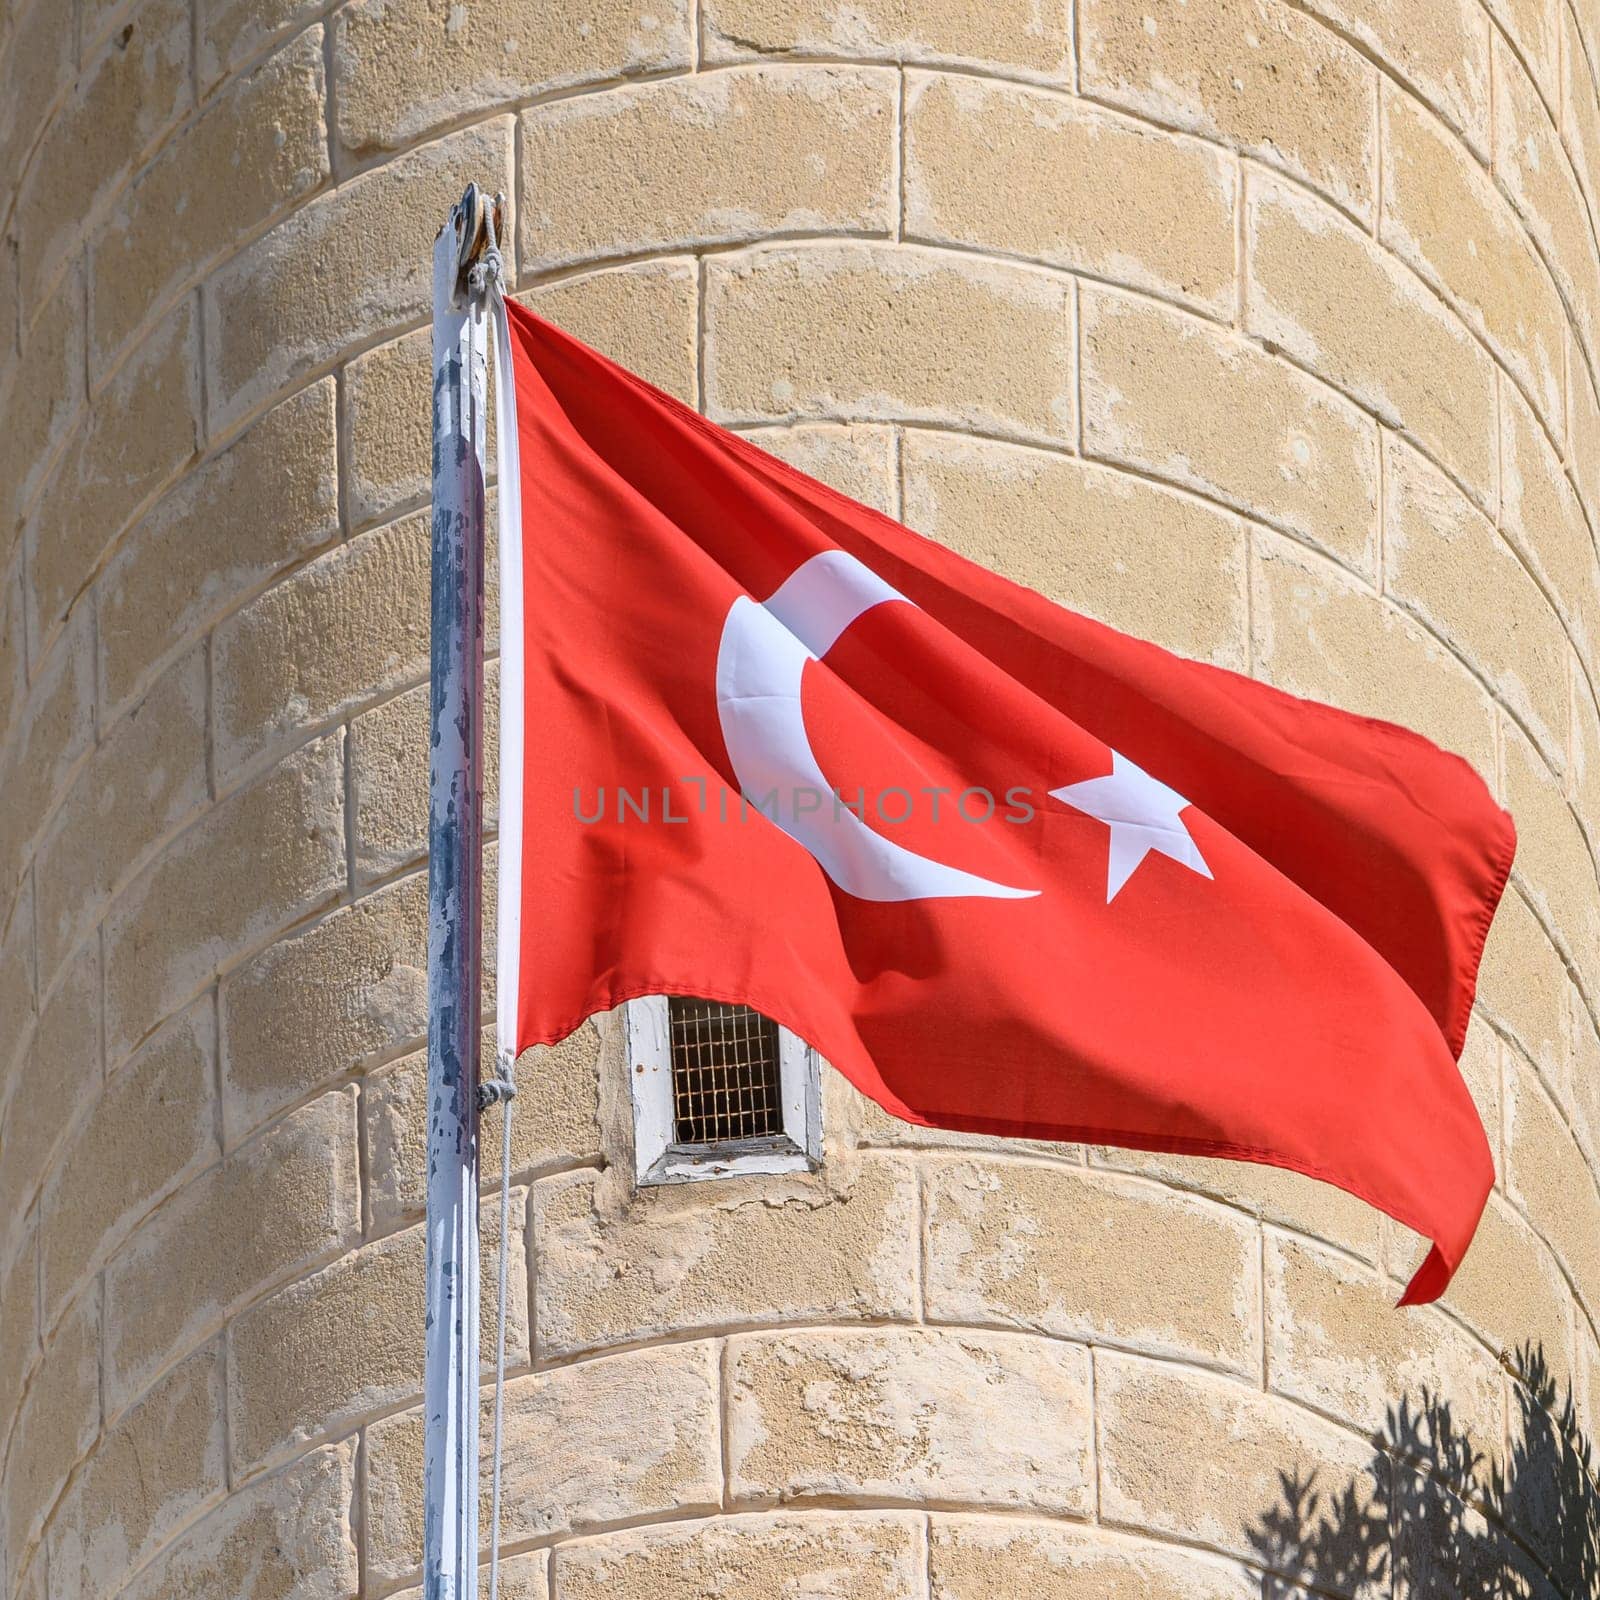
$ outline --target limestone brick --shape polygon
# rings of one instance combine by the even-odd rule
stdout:
[[[345,345],[422,322],[431,303],[432,237],[460,193],[466,171],[489,193],[510,192],[512,122],[499,118],[420,147],[305,204],[215,274],[206,290],[207,393],[212,433],[228,431],[254,410],[329,365]]]
[[[862,1496],[904,1503],[959,1502],[978,1508],[1026,1505],[1042,1512],[1082,1517],[1092,1504],[1089,1354],[1079,1346],[987,1333],[904,1329],[744,1336],[730,1343],[727,1436],[730,1487],[734,1502],[768,1502]]]
[[[131,1600],[207,1600],[219,1594],[248,1595],[254,1600],[353,1600],[360,1592],[360,1567],[352,1509],[355,1498],[355,1442],[347,1440],[303,1457],[277,1476],[259,1479],[238,1489],[226,1502],[167,1547],[123,1593]]]
[[[0,434],[0,552],[9,561],[20,522],[73,428],[81,422],[86,403],[86,297],[83,271],[76,266],[64,273],[24,344],[25,367],[20,359],[0,385],[0,397],[6,405],[7,427]]]
[[[1580,500],[1545,432],[1523,400],[1508,385],[1503,388],[1501,410],[1503,422],[1501,527],[1553,600],[1579,650],[1590,661],[1600,640],[1600,560]],[[1583,382],[1581,372],[1574,374],[1575,382]]]
[[[1550,3],[1546,0],[1485,0],[1485,4],[1530,72],[1539,92],[1551,106],[1560,104],[1557,67],[1563,5]]]
[[[999,1323],[1063,1338],[1093,1339],[1255,1375],[1261,1369],[1259,1235],[1253,1220],[1189,1194],[1163,1189],[1146,1180],[1043,1163],[974,1159],[935,1166],[927,1181],[927,1303],[929,1320],[967,1325]]]
[[[52,1593],[64,1600],[110,1600],[127,1578],[193,1517],[225,1494],[223,1365],[220,1348],[213,1344],[178,1365],[107,1431],[69,1492],[49,1534]]]
[[[29,586],[29,636],[36,651],[55,633],[78,594],[92,579],[121,530],[195,453],[198,437],[197,322],[193,297],[187,298],[147,337],[96,399],[91,416],[74,437],[35,506],[26,531]]]
[[[336,735],[303,747],[259,780],[220,803],[182,834],[118,897],[106,920],[107,974],[106,1019],[108,1054],[118,1060],[156,1024],[209,982],[219,966],[236,959],[330,897],[344,883],[342,783],[339,741]]]
[[[1465,1042],[1458,1063],[1463,1079],[1479,1115],[1495,1164],[1497,1175],[1504,1173],[1503,1154],[1504,1098],[1502,1080],[1502,1058],[1506,1048],[1491,1026],[1476,1013],[1471,1020]]]
[[[1593,860],[1573,812],[1562,795],[1560,785],[1529,743],[1512,730],[1504,738],[1508,807],[1519,823],[1519,847],[1513,879],[1524,888],[1533,906],[1564,947],[1565,951],[1591,998],[1600,993],[1600,901]]]
[[[45,1347],[16,1418],[7,1453],[0,1495],[10,1549],[25,1550],[37,1535],[73,1468],[95,1440],[101,1420],[98,1361],[100,1297],[95,1285],[75,1303]]]
[[[28,878],[11,901],[9,917],[0,934],[0,1014],[6,1018],[7,1028],[0,1032],[0,1112],[2,1112],[14,1085],[14,1068],[30,1040],[37,1011],[37,994],[34,944],[32,878]]]
[[[1375,571],[1377,553],[1378,439],[1372,420],[1328,388],[1242,340],[1144,301],[1085,289],[1081,301],[1085,453],[1157,475],[1218,499],[1322,548],[1363,573]]]
[[[425,1236],[420,1226],[363,1247],[282,1290],[238,1317],[229,1329],[228,1408],[233,1471],[241,1477],[276,1456],[372,1415],[415,1401],[422,1389],[424,1326],[418,1310],[425,1300]],[[512,1194],[513,1228],[508,1284],[507,1363],[514,1370],[528,1359],[527,1284],[521,1220],[526,1210],[527,1190]],[[479,1316],[485,1375],[493,1372],[497,1325],[494,1312],[500,1244],[497,1207],[485,1206]]]
[[[262,1121],[309,1092],[424,1037],[426,1030],[426,874],[408,877],[268,947],[222,985],[222,1047],[223,1123],[229,1144],[237,1143]]]
[[[1307,9],[1364,47],[1457,129],[1475,151],[1487,159],[1490,143],[1490,43],[1494,31],[1477,0],[1315,0]]]
[[[902,445],[906,522],[960,553],[1069,607],[1193,657],[1238,669],[1245,664],[1244,530],[1234,517],[1201,502],[1107,468],[1014,446],[909,430]],[[1134,571],[1145,575],[1137,585],[1126,581]]]
[[[1334,1244],[1364,1261],[1378,1261],[1381,1256],[1381,1215],[1363,1201],[1337,1188],[1285,1169],[1221,1159],[1092,1146],[1086,1151],[1091,1165],[1157,1178],[1176,1187],[1213,1197],[1261,1219]]]
[[[176,286],[200,271],[240,237],[264,225],[324,181],[330,172],[322,109],[325,96],[321,29],[313,27],[228,89],[158,157],[114,209],[105,227],[95,233],[91,250],[91,340],[93,372],[99,376],[152,309],[164,303]],[[227,206],[215,203],[225,193]]]
[[[323,8],[322,0],[195,0],[196,67],[203,92],[212,91],[225,76],[256,58],[294,28],[312,19]]]
[[[9,1254],[9,1259],[0,1270],[0,1418],[0,1456],[3,1451],[23,1393],[25,1379],[33,1366],[39,1350],[38,1271],[37,1220]]]
[[[202,649],[194,649],[170,668],[121,722],[116,724],[80,771],[39,844],[37,877],[39,965],[47,984],[68,954],[99,920],[117,887],[132,874],[161,839],[206,802],[206,665]]]
[[[44,1003],[18,1064],[8,1076],[11,1093],[0,1135],[0,1260],[8,1259],[20,1238],[29,1207],[49,1171],[57,1148],[83,1105],[94,1098],[103,1076],[97,1015],[101,997],[101,967],[98,944],[91,942],[67,965]]]
[[[706,54],[712,60],[736,59],[752,53],[833,56],[840,54],[995,68],[1065,85],[1071,70],[1068,16],[1025,0],[994,0],[979,12],[957,0],[866,0],[847,9],[815,5],[812,0],[708,0],[703,16]]]
[[[1562,131],[1572,156],[1574,166],[1592,211],[1600,201],[1600,100],[1586,43],[1574,12],[1568,5],[1559,6],[1559,25],[1564,31],[1561,55],[1564,75],[1563,99],[1565,122]]]
[[[795,1183],[781,1198],[768,1182],[667,1186],[619,1211],[591,1172],[545,1180],[535,1190],[534,1224],[538,1268],[536,1319],[541,1360],[617,1342],[636,1342],[678,1330],[821,1320],[906,1320],[915,1313],[917,1237],[914,1175],[896,1160],[879,1158],[845,1162],[830,1163],[825,1184]]]
[[[1551,1245],[1592,1318],[1600,1308],[1600,1197],[1586,1159],[1561,1111],[1525,1063],[1508,1070],[1506,1133],[1508,1193]]]
[[[334,383],[326,379],[269,412],[235,443],[188,474],[128,534],[99,580],[100,693],[106,721],[116,718],[152,672],[219,615],[235,607],[281,570],[328,543],[337,534],[338,494],[335,455]]]
[[[1234,165],[1209,145],[1164,134],[1055,94],[981,79],[915,72],[906,82],[905,227],[908,238],[970,246],[1105,277],[1182,301],[1207,314],[1232,318],[1236,300],[1234,235],[1237,176]]]
[[[1276,181],[1252,176],[1247,191],[1248,282],[1245,313],[1248,332],[1281,348],[1394,427],[1406,430],[1467,485],[1481,505],[1490,503],[1494,482],[1494,381],[1491,360],[1466,329],[1415,276],[1365,234],[1318,202]]]
[[[760,1514],[702,1521],[689,1528],[642,1529],[563,1544],[555,1560],[555,1600],[643,1600],[662,1593],[703,1595],[824,1593],[836,1600],[911,1600],[922,1595],[924,1561],[919,1527],[906,1515],[814,1513],[801,1516]]]
[[[1477,1001],[1487,1017],[1510,1034],[1524,1053],[1556,1082],[1560,1079],[1567,1046],[1565,1022],[1567,979],[1564,963],[1541,924],[1515,887],[1506,890],[1490,929],[1480,969]]]
[[[351,519],[355,526],[366,526],[422,500],[429,493],[431,464],[431,329],[424,328],[359,355],[344,368],[344,401],[350,458],[347,470]]]
[[[1257,673],[1281,689],[1407,726],[1466,758],[1490,782],[1496,771],[1494,719],[1488,695],[1442,642],[1393,604],[1387,603],[1325,562],[1281,539],[1255,537],[1253,582],[1254,662]]]
[[[881,68],[760,66],[637,85],[555,101],[525,114],[521,127],[523,169],[530,181],[522,203],[521,251],[525,266],[542,270],[620,254],[818,231],[884,233],[892,224],[896,75]]]
[[[1566,644],[1559,622],[1525,565],[1484,515],[1439,472],[1407,446],[1392,438],[1386,440],[1385,578],[1389,593],[1485,676],[1499,695],[1535,736],[1544,755],[1559,766],[1563,758],[1567,717]]]
[[[118,1413],[174,1358],[198,1342],[231,1308],[295,1271],[353,1245],[360,1231],[359,1172],[354,1090],[346,1090],[312,1101],[191,1183],[163,1206],[113,1259],[106,1272],[106,1400],[109,1411]]]
[[[1575,336],[1568,336],[1569,401],[1569,467],[1581,500],[1591,518],[1600,515],[1600,401]]]
[[[1375,1437],[1383,1433],[1394,1407],[1409,1396],[1414,1407],[1423,1394],[1448,1402],[1455,1430],[1486,1458],[1500,1449],[1503,1428],[1501,1374],[1499,1364],[1481,1345],[1433,1308],[1397,1309],[1395,1288],[1369,1269],[1358,1267],[1332,1252],[1271,1231],[1265,1242],[1268,1386]]]
[[[1600,1158],[1600,1033],[1577,987],[1568,984],[1568,1025],[1570,1050],[1566,1071],[1559,1079],[1565,1086],[1565,1106],[1580,1144],[1593,1167]],[[1596,1390],[1596,1404],[1600,1409],[1600,1392]],[[1600,1421],[1599,1408],[1595,1420]]]
[[[165,1027],[113,1075],[70,1134],[42,1198],[41,1253],[42,1317],[47,1328],[66,1298],[77,1291],[86,1277],[159,1203],[214,1162],[219,1154],[216,1126],[213,1004],[208,996]]]
[[[6,751],[8,793],[5,807],[0,810],[0,896],[9,904],[11,893],[50,817],[51,811],[94,743],[94,624],[91,612],[80,611],[32,676]]]
[[[1134,1541],[1110,1532],[1008,1518],[937,1516],[931,1521],[929,1569],[932,1600],[986,1600],[998,1591],[1030,1596],[1030,1600],[1258,1600],[1261,1581],[1244,1567],[1200,1551],[1172,1548],[1150,1541]]]
[[[1348,1504],[1358,1515],[1370,1509],[1381,1485],[1374,1475],[1371,1449],[1359,1439],[1295,1406],[1239,1382],[1107,1352],[1095,1357],[1096,1402],[1100,1424],[1100,1515],[1103,1523],[1146,1528],[1249,1559],[1262,1514],[1279,1503],[1285,1481],[1303,1484],[1313,1473],[1324,1503]],[[1376,1598],[1375,1584],[1357,1591]]]
[[[24,603],[21,564],[18,560],[7,579],[0,581],[0,717],[7,728],[11,726],[22,704],[26,688],[26,651]]]
[[[1177,7],[1153,14],[1135,0],[1085,0],[1078,19],[1082,90],[1167,125],[1217,139],[1306,181],[1358,216],[1368,219],[1375,208],[1377,132],[1374,105],[1374,69],[1332,30],[1278,0],[1232,0],[1203,8]]]
[[[358,881],[385,878],[421,860],[426,855],[429,716],[428,684],[424,683],[353,719],[348,737],[354,822],[354,873]],[[492,827],[499,803],[497,777],[499,664],[493,659],[485,664],[483,707],[484,766],[482,800],[483,814]]]
[[[513,1120],[512,1174],[521,1175],[598,1159],[600,1152],[599,1109],[600,1069],[598,1037],[592,1027],[584,1026],[559,1045],[525,1051],[518,1069],[518,1111]],[[393,1067],[369,1079],[364,1089],[368,1184],[373,1225],[381,1230],[422,1216],[425,1202],[425,1156],[428,1113],[425,1053],[418,1053],[396,1062]],[[501,1178],[501,1141],[493,1137],[481,1151],[481,1179],[487,1189]],[[492,1042],[485,1038],[483,1072],[492,1065]]]
[[[21,267],[21,296],[24,321],[31,322],[90,217],[129,178],[172,124],[192,107],[191,28],[188,0],[145,0],[130,13],[126,26],[80,63],[75,88],[58,107],[42,135],[21,183],[16,210]]]
[[[219,782],[227,782],[243,769],[304,730],[331,722],[362,704],[427,673],[429,619],[430,527],[427,515],[418,512],[397,523],[368,531],[318,557],[219,625],[213,647],[215,758]]]
[[[693,405],[698,382],[697,271],[691,259],[668,259],[576,274],[537,287],[518,297],[526,306],[651,383]]]
[[[503,1541],[511,1543],[669,1512],[684,1518],[720,1508],[721,1486],[716,1372],[711,1347],[696,1343],[619,1355],[515,1378],[507,1385]],[[422,1431],[420,1414],[412,1411],[368,1427],[365,1517],[369,1582],[415,1579],[421,1540],[421,1513]],[[549,1448],[553,1438],[565,1441],[559,1452]],[[482,1484],[486,1514],[489,1485]]]
[[[53,7],[33,5],[15,7],[0,63],[0,215],[7,210],[30,153],[44,127],[50,108],[72,85],[76,63],[75,29]]]
[[[771,248],[717,257],[707,265],[705,357],[708,413],[724,423],[812,419],[921,422],[1063,443],[1074,436],[1071,286],[1037,269],[939,252],[866,245],[821,245]]]
[[[1499,1194],[1491,1195],[1473,1242],[1441,1302],[1456,1313],[1506,1361],[1525,1372],[1524,1352],[1532,1347],[1560,1381],[1570,1381],[1574,1368],[1570,1300],[1555,1262],[1525,1221]],[[1420,1242],[1414,1248],[1419,1260],[1422,1248]],[[1400,1275],[1406,1276],[1409,1268],[1403,1264]]]
[[[1538,243],[1566,298],[1568,310],[1593,372],[1600,368],[1600,265],[1592,223],[1573,168],[1540,94],[1503,38],[1495,38],[1495,169],[1534,240]],[[1527,9],[1538,7],[1555,14],[1539,0],[1526,0]]]
[[[893,516],[898,497],[897,443],[893,429],[868,425],[840,425],[823,423],[753,428],[744,435],[763,450],[852,499]]]
[[[1384,198],[1383,239],[1435,285],[1492,344],[1499,356],[1534,397],[1544,416],[1558,429],[1563,412],[1562,363],[1565,317],[1555,285],[1510,205],[1470,151],[1409,95],[1389,85],[1384,91]]]
[[[690,0],[585,0],[581,6],[531,9],[517,0],[496,0],[442,15],[430,0],[359,0],[339,14],[334,39],[334,61],[339,83],[338,132],[344,146],[355,153],[407,146],[431,131],[494,108],[574,84],[688,68],[693,60],[693,26]]]

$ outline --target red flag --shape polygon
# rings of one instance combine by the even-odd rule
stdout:
[[[861,1090],[898,1117],[939,1127],[1229,1157],[1291,1168],[1358,1195],[1434,1242],[1404,1302],[1436,1298],[1463,1257],[1494,1179],[1489,1146],[1458,1069],[1483,943],[1515,850],[1512,824],[1467,765],[1401,728],[1332,710],[1127,637],[1048,602],[793,471],[513,304],[508,325],[516,418],[501,422],[524,532],[503,539],[501,1044],[558,1041],[591,1014],[644,994],[682,994],[753,1006],[803,1037]]]

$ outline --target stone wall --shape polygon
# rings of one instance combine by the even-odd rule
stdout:
[[[1600,15],[1583,0],[41,0],[7,0],[0,17],[0,1567],[5,1597],[381,1597],[415,1586],[418,1561],[429,276],[432,233],[469,177],[511,196],[516,285],[542,312],[790,460],[1062,601],[1195,656],[1418,728],[1470,759],[1515,813],[1523,840],[1463,1064],[1494,1142],[1500,1179],[1470,1259],[1441,1307],[1391,1311],[1419,1245],[1337,1191],[1240,1165],[932,1135],[894,1124],[829,1079],[823,1173],[633,1194],[617,1028],[603,1024],[523,1067],[513,1197],[508,1573],[512,1596],[922,1599],[1595,1593],[1594,1512],[1576,1441],[1600,1407],[1600,947],[1596,516],[1600,516]]]

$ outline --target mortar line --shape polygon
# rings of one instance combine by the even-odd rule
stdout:
[[[330,181],[336,189],[345,176],[342,143],[339,131],[337,79],[334,43],[334,17],[330,12],[324,20],[321,42],[321,49],[324,83],[325,139]]]
[[[725,1337],[716,1342],[714,1349],[717,1372],[718,1406],[718,1446],[720,1475],[721,1509],[726,1514],[733,1506],[729,1436],[730,1432],[731,1388],[730,1376],[731,1358],[731,1342]]]
[[[1386,144],[1384,137],[1385,116],[1384,77],[1383,72],[1374,71],[1374,139],[1373,184],[1374,199],[1371,234],[1374,241],[1381,244],[1386,197],[1384,178],[1384,159]]]
[[[1256,1230],[1257,1238],[1257,1265],[1258,1269],[1257,1298],[1258,1327],[1260,1342],[1260,1387],[1263,1393],[1270,1393],[1269,1334],[1267,1308],[1266,1229],[1264,1219],[1258,1218]]]
[[[704,255],[695,256],[696,284],[695,386],[695,408],[702,416],[709,416],[709,401],[706,378],[707,356],[707,304],[708,270]]]
[[[228,1154],[228,1135],[226,1111],[225,1078],[223,1067],[223,1009],[220,980],[213,989],[213,1047],[211,1085],[214,1098],[213,1129],[218,1163]]]
[[[1102,1472],[1103,1450],[1101,1409],[1099,1397],[1098,1366],[1098,1348],[1092,1341],[1086,1345],[1089,1387],[1091,1475],[1093,1497],[1088,1520],[1099,1526],[1103,1520],[1102,1491]]]
[[[1234,328],[1242,334],[1246,326],[1247,311],[1248,240],[1246,215],[1247,209],[1247,169],[1241,156],[1236,153],[1234,159],[1235,183],[1235,212],[1233,238],[1235,285]]]
[[[369,1593],[370,1577],[367,1506],[370,1491],[369,1476],[369,1447],[367,1426],[362,1424],[355,1437],[351,1514],[352,1540],[356,1555],[358,1596],[365,1596]]]
[[[1255,585],[1258,556],[1254,527],[1248,518],[1241,519],[1244,544],[1243,595],[1245,672],[1247,676],[1255,677],[1258,669],[1255,609]]]
[[[1070,452],[1082,460],[1085,456],[1084,386],[1082,283],[1075,274],[1071,280],[1071,291],[1068,311],[1071,321],[1072,345],[1072,371],[1074,418],[1074,434]]]
[[[907,198],[908,88],[906,69],[902,63],[897,74],[895,135],[892,156],[897,209],[895,227],[895,239],[903,243],[906,237]]]
[[[1376,520],[1375,535],[1377,551],[1376,574],[1376,588],[1380,597],[1386,597],[1388,581],[1388,542],[1389,538],[1388,519],[1388,444],[1386,431],[1382,422],[1375,420],[1374,433],[1376,448]]]

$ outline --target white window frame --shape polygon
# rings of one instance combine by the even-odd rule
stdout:
[[[753,1139],[723,1141],[712,1145],[683,1145],[674,1142],[674,1108],[668,996],[650,996],[626,1002],[624,1013],[635,1142],[635,1180],[639,1186],[678,1183],[752,1174],[771,1175],[817,1169],[822,1159],[819,1057],[807,1043],[780,1025],[778,1030],[782,1133]]]

